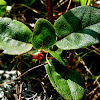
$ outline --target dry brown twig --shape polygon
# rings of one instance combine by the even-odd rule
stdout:
[[[84,66],[87,72],[91,74],[90,75],[94,77],[94,76],[87,66],[83,60],[82,58],[80,61]]]
[[[71,4],[71,1],[73,0],[70,0],[68,6],[66,10],[66,13],[68,11]]]
[[[96,51],[100,52],[100,50],[93,45],[91,47],[95,49]]]
[[[19,100],[21,100],[22,90],[22,77],[21,75],[20,84],[20,89]],[[20,72],[22,76],[22,59],[20,54]]]
[[[53,9],[57,9],[58,8],[62,5],[66,3],[68,0],[62,1],[64,0],[60,0],[57,4],[57,5],[53,7]]]
[[[92,95],[96,92],[99,87],[100,89],[100,81],[99,83],[100,74],[95,80],[93,83],[94,85],[97,84],[96,88],[95,88],[90,92],[87,94],[87,96]]]
[[[82,63],[88,73],[92,76],[94,77],[94,76],[90,70],[85,63],[81,57],[77,58],[79,59],[78,63],[78,65],[80,61],[81,65]],[[75,65],[76,67],[78,66],[76,65]],[[76,54],[77,56],[77,53]]]
[[[93,83],[94,84],[98,84],[99,88],[100,86],[99,78],[100,80],[100,74]]]

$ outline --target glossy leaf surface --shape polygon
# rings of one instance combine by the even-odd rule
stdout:
[[[32,34],[33,34],[29,28],[27,26],[20,22],[13,20],[12,20],[9,18],[0,18],[0,48],[4,50],[3,54],[4,53],[10,54],[15,55],[19,54],[17,55],[24,53],[28,51],[32,48],[32,45],[27,43],[31,42],[32,38]]]
[[[58,92],[61,96],[67,100],[72,100],[73,97],[73,100],[80,100],[82,97],[84,93],[84,81],[82,77],[83,76],[79,76],[81,75],[73,70],[71,70],[61,64],[62,63],[57,62],[53,62],[51,67],[50,65],[49,67],[49,64],[45,65],[47,73],[51,82],[54,87]]]
[[[51,23],[44,19],[40,18],[36,23],[35,26],[34,31],[35,29],[32,41],[33,47],[36,49],[40,49],[41,48],[46,49],[51,47],[55,42],[56,38],[55,31]]]
[[[100,9],[88,6],[82,6],[74,8],[67,12],[63,15],[58,18],[54,25],[55,27],[56,32],[58,37],[64,37],[61,40],[56,43],[57,46],[62,49],[66,50],[66,49],[68,50],[73,49],[77,49],[92,45],[92,44],[96,44],[100,42],[100,27],[99,29],[100,25]]]
[[[1,47],[4,51],[3,52],[4,54],[15,55],[19,55],[25,53],[30,50],[31,50],[32,46],[32,44],[29,44],[24,42],[18,41],[14,39],[7,37],[3,37],[5,36],[0,35],[0,49]]]

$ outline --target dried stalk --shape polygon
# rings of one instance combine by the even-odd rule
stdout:
[[[66,10],[66,13],[68,11],[71,4],[71,0],[70,0],[68,6]]]
[[[20,89],[19,100],[21,100],[22,90],[22,77],[21,75],[20,84]],[[20,72],[22,76],[22,59],[20,54]]]

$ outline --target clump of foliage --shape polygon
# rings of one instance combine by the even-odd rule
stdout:
[[[69,62],[65,59],[65,54],[63,57],[63,52],[67,52],[69,50],[73,50],[91,46],[91,45],[100,43],[100,9],[89,6],[80,6],[72,9],[67,12],[59,17],[54,23],[54,25],[53,25],[48,21],[47,20],[42,18],[38,19],[36,23],[35,22],[34,32],[33,32],[24,24],[18,21],[13,20],[9,18],[0,18],[0,47],[3,51],[2,52],[3,54],[14,55],[19,55],[16,57],[21,57],[27,55],[32,55],[34,60],[35,59],[39,61],[39,64],[42,63],[40,66],[45,66],[46,72],[48,75],[49,79],[53,86],[64,99],[69,100],[78,100],[82,98],[84,94],[85,88],[84,80],[82,76],[77,72],[66,67],[66,65],[67,67]],[[34,61],[34,67],[38,63]],[[56,46],[56,50],[54,49]]]

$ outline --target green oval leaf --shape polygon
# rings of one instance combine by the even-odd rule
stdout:
[[[61,40],[56,43],[56,45],[59,46],[57,47],[62,49],[65,50],[77,49],[89,46],[93,44],[96,44],[100,42],[100,35],[97,33],[91,30],[85,29],[87,30],[82,30],[81,33],[79,32],[80,33],[76,32],[78,33],[73,33],[67,36]]]
[[[0,33],[1,35],[9,37],[13,39],[28,43],[31,42],[32,38],[32,34],[34,34],[32,32],[27,26],[20,22],[15,20],[11,20],[10,18],[0,18]]]
[[[91,44],[96,44],[100,42],[100,27],[99,29],[100,25],[100,9],[94,8],[95,7],[85,6],[82,6],[74,8],[67,12],[63,15],[59,17],[55,23],[55,29],[58,37],[64,37],[61,40],[56,43],[57,46],[62,49],[66,50],[82,48],[88,46],[93,45]]]
[[[6,13],[7,3],[6,4],[5,0],[0,0],[0,16],[2,16]]]
[[[4,54],[15,55],[19,55],[25,53],[30,50],[31,50],[32,46],[32,44],[29,44],[24,42],[18,41],[8,37],[3,37],[5,36],[0,35],[0,49],[1,47],[4,51],[3,52]]]
[[[84,81],[82,77],[83,76],[79,76],[81,75],[73,70],[71,70],[61,64],[62,63],[56,62],[52,62],[52,66],[49,66],[49,64],[45,65],[46,69],[46,71],[52,84],[54,87],[58,92],[61,96],[67,100],[73,100],[71,99],[76,100],[80,100],[84,94]]]
[[[32,41],[33,47],[36,49],[40,49],[41,48],[46,49],[51,47],[55,42],[56,38],[55,31],[51,23],[44,19],[40,18],[36,23],[34,29],[35,30],[34,33]]]
[[[15,55],[19,54],[17,55],[24,53],[28,51],[32,48],[32,45],[27,43],[31,42],[32,38],[32,34],[33,34],[29,28],[27,26],[20,22],[13,20],[12,20],[9,18],[0,18],[0,43],[1,41],[0,45],[0,49],[1,47],[4,51],[3,53],[11,54],[14,55],[15,53]]]

